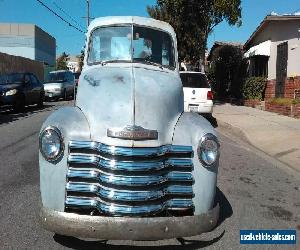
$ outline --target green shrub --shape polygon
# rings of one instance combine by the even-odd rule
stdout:
[[[300,104],[300,99],[296,99],[282,98],[274,98],[269,100],[266,102],[273,104],[281,105],[285,105]]]
[[[299,99],[294,99],[292,100],[292,104],[300,104],[300,99],[298,98]]]
[[[250,77],[246,79],[246,80],[243,87],[243,95],[244,99],[248,100],[251,99],[262,100],[267,81],[266,78],[262,77]]]

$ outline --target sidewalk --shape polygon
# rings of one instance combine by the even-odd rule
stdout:
[[[295,119],[256,109],[242,106],[235,106],[228,104],[214,106],[213,116],[217,119],[219,126],[226,126],[245,137],[252,145],[293,168],[294,169],[300,172],[300,119]]]

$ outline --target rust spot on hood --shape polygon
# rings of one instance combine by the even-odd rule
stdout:
[[[115,81],[118,82],[125,83],[124,78],[124,77],[119,75],[115,75],[114,78]]]

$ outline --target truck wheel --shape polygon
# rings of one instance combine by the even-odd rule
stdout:
[[[25,98],[24,96],[21,96],[17,97],[17,98],[14,104],[13,105],[13,110],[17,112],[20,112],[24,110],[25,104]]]

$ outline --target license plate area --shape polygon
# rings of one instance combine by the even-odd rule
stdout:
[[[192,112],[198,112],[198,105],[189,105],[189,111]]]

